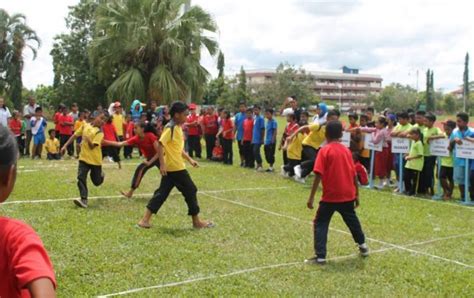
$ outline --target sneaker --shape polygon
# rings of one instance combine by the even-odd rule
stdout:
[[[268,173],[273,173],[274,171],[275,170],[271,167],[266,170],[264,171]]]
[[[264,171],[263,167],[257,167],[256,170],[258,172],[264,172]]]
[[[369,249],[366,243],[365,243],[358,245],[359,250],[362,257],[368,257],[369,255]]]
[[[295,174],[294,179],[295,181],[302,184],[305,184],[305,179],[300,177],[297,177]]]
[[[87,208],[88,206],[88,200],[86,199],[77,199],[73,201],[75,205],[81,208]]]
[[[300,165],[298,165],[294,167],[295,177],[297,177],[301,179],[302,177],[302,169]]]
[[[305,260],[304,263],[313,265],[317,264],[318,265],[325,265],[326,263],[326,259],[324,258],[319,258],[315,256],[315,257],[310,258]]]

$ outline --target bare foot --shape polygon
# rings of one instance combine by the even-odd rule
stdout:
[[[201,221],[201,220],[197,222],[193,222],[193,227],[196,229],[200,229],[213,228],[215,226],[214,223],[213,223],[209,221]]]
[[[150,223],[142,221],[141,221],[137,224],[137,228],[138,227],[146,229],[149,229],[153,226]]]
[[[129,192],[124,191],[120,191],[120,192],[124,197],[128,198],[132,198],[133,194],[133,192],[127,191]]]

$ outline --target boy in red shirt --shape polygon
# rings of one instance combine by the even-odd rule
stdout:
[[[353,151],[352,156],[353,160],[355,169],[357,176],[359,184],[365,186],[369,184],[368,178],[368,174],[366,169],[360,162],[358,153],[354,152]]]
[[[190,104],[189,107],[190,113],[187,117],[186,124],[188,131],[188,144],[189,148],[188,152],[189,156],[193,158],[195,153],[197,158],[201,158],[201,149],[199,125],[199,116],[196,112],[196,104]]]
[[[349,228],[362,256],[366,257],[369,253],[368,247],[365,243],[365,237],[355,210],[359,205],[357,176],[355,170],[350,150],[341,144],[339,140],[342,136],[343,129],[342,124],[338,121],[331,121],[327,123],[325,135],[327,140],[327,145],[321,148],[317,157],[314,168],[315,177],[310,196],[307,203],[308,209],[313,209],[314,199],[317,190],[321,181],[323,185],[322,197],[319,206],[314,223],[314,239],[315,257],[305,260],[306,263],[315,264],[326,264],[326,249],[328,229],[332,215],[336,212],[340,213],[344,221]]]
[[[227,165],[233,165],[233,150],[234,128],[234,124],[231,118],[230,112],[226,110],[222,111],[223,118],[221,127],[217,136],[222,138],[223,156],[223,163]]]
[[[16,139],[20,154],[20,156],[24,156],[24,145],[23,138],[21,130],[22,130],[22,126],[21,113],[17,111],[13,113],[12,117],[9,122],[9,127],[15,138]]]
[[[206,147],[206,156],[209,161],[212,157],[212,151],[215,145],[216,137],[216,136],[218,132],[218,116],[216,115],[213,107],[209,107],[207,113],[203,118],[203,130],[205,135]]]
[[[250,107],[246,112],[246,118],[243,125],[244,131],[242,142],[243,151],[244,155],[245,163],[245,167],[253,169],[255,167],[254,160],[252,144],[253,130],[254,122],[253,115],[253,111]]]
[[[116,128],[113,124],[113,116],[108,116],[106,123],[102,126],[102,131],[104,135],[104,139],[105,141],[116,142],[118,141],[118,137]],[[118,146],[112,145],[106,145],[102,146],[102,153],[103,157],[107,157],[113,161],[114,162],[118,164],[119,169],[121,169],[121,162],[119,154],[119,148],[116,147]]]
[[[56,297],[55,290],[56,284],[55,277],[51,262],[41,240],[31,227],[22,222],[12,219],[0,216],[0,297]],[[18,150],[15,139],[6,127],[0,126],[0,203],[4,202],[13,190],[16,178]]]
[[[63,107],[61,112],[62,112],[58,117],[59,134],[60,146],[62,147],[69,139],[73,134],[74,118],[70,115],[69,115],[67,107]],[[71,158],[74,154],[74,146],[75,145],[71,144],[67,146],[67,153]]]

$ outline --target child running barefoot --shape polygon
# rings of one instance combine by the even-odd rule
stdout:
[[[314,223],[314,239],[315,257],[305,260],[306,264],[326,264],[326,249],[328,229],[332,216],[336,211],[340,213],[344,221],[349,228],[354,240],[357,244],[360,252],[363,257],[368,256],[369,252],[361,225],[355,211],[359,204],[358,193],[358,183],[355,169],[350,150],[340,143],[339,140],[342,136],[343,127],[339,121],[332,121],[327,123],[325,134],[327,142],[325,146],[320,149],[314,167],[315,178],[310,196],[307,203],[308,209],[313,209],[315,195],[321,181],[323,185],[323,191],[322,196]]]
[[[50,259],[45,249],[41,240],[32,228],[22,222],[5,217],[0,217],[0,297],[56,297],[55,290],[56,284],[55,277]],[[16,178],[18,150],[14,136],[4,127],[0,125],[0,203],[4,202],[13,190]]]
[[[152,215],[157,213],[167,199],[173,188],[176,187],[182,194],[188,207],[188,215],[192,217],[192,223],[194,228],[205,228],[214,227],[211,222],[201,220],[199,216],[200,210],[197,199],[197,188],[186,169],[184,160],[186,159],[193,167],[198,167],[198,163],[191,158],[184,150],[184,145],[183,132],[180,126],[186,122],[188,109],[187,105],[181,102],[174,102],[171,107],[170,112],[172,119],[165,127],[159,141],[162,150],[158,150],[160,162],[160,170],[162,177],[160,185],[149,202],[147,206],[143,217],[137,225],[142,228],[151,228],[151,222]]]
[[[86,123],[77,131],[74,134],[63,146],[61,150],[62,155],[66,150],[68,145],[73,143],[78,137],[82,137],[81,150],[79,159],[77,183],[81,198],[73,201],[75,205],[81,208],[88,208],[88,198],[87,177],[89,173],[92,181],[95,186],[100,186],[104,181],[105,176],[102,170],[102,153],[101,146],[105,145],[114,146],[118,143],[104,140],[104,135],[101,129],[104,123],[105,118],[104,111],[91,114],[91,123]]]
[[[151,124],[146,124],[148,123],[142,121],[135,125],[135,135],[127,140],[123,142],[116,144],[121,147],[124,146],[137,146],[146,160],[139,164],[135,171],[134,175],[132,180],[131,187],[128,191],[121,191],[121,194],[128,198],[132,197],[134,192],[139,186],[143,178],[149,169],[156,166],[159,170],[160,161],[159,163],[159,155],[158,153],[161,149],[158,142],[156,135],[154,133],[147,130]]]

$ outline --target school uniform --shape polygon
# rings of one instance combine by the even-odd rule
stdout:
[[[47,159],[50,160],[59,160],[61,159],[60,150],[60,143],[58,139],[56,138],[53,139],[49,138],[48,138],[45,143],[45,147],[47,154]]]
[[[420,173],[420,177],[418,189],[418,193],[426,193],[428,190],[428,188],[434,189],[434,171],[437,157],[431,155],[430,146],[428,139],[432,136],[442,135],[442,133],[440,129],[436,127],[428,128],[426,127],[423,132],[424,146],[424,163],[422,172]]]
[[[454,147],[453,154],[454,158],[453,177],[455,183],[459,185],[465,185],[465,168],[466,166],[465,159],[456,157],[456,149],[457,145],[454,143]],[[465,137],[469,137],[473,135],[474,134],[471,128],[467,128],[467,129],[463,131],[459,130],[459,128],[456,128],[453,132],[450,137],[450,142],[454,142],[454,138],[464,139]]]
[[[301,177],[304,178],[310,174],[314,167],[315,162],[318,152],[322,145],[326,140],[325,134],[326,126],[317,124],[310,124],[309,127],[310,132],[304,139],[302,143],[303,146],[301,167],[302,171]]]
[[[286,125],[282,138],[281,143],[283,147],[283,145],[287,139],[288,138],[296,132],[299,128],[299,124],[296,122],[290,122]],[[286,150],[282,150],[283,160],[284,165],[288,164],[289,163]]]
[[[453,174],[453,162],[454,164],[453,158],[453,154],[451,150],[450,155],[451,156],[445,157],[441,157],[440,179],[444,179],[449,181],[451,185],[454,185]]]
[[[402,125],[399,123],[394,127],[392,132],[397,133],[406,132],[411,130],[412,129],[412,125],[409,123]],[[397,180],[399,180],[400,174],[400,159],[398,154],[392,154],[393,158],[393,168],[395,169]],[[402,164],[402,168],[403,170],[406,164],[406,160],[404,159],[402,159],[403,165]]]
[[[150,132],[145,133],[143,139],[138,136],[134,136],[126,141],[128,145],[132,147],[134,146],[138,147],[144,157],[149,162],[157,153],[155,149],[154,144],[157,140],[157,136]],[[138,165],[133,176],[130,188],[134,190],[138,188],[143,178],[149,169],[156,167],[159,169],[160,164],[158,158],[153,164],[147,165],[143,162]]]
[[[236,139],[238,144],[239,154],[239,155],[243,156],[244,154],[243,146],[242,142],[244,131],[244,129],[243,124],[246,118],[246,113],[240,112],[235,115],[235,118],[234,123],[236,130]]]
[[[291,177],[295,176],[294,167],[301,164],[302,154],[302,150],[303,146],[302,143],[306,135],[302,133],[298,133],[292,141],[288,144],[287,149],[287,162],[284,166],[284,171],[287,172],[290,177]]]
[[[104,136],[104,140],[116,142],[118,139],[116,130],[115,126],[111,123],[107,123],[103,125],[102,129]],[[117,163],[121,161],[119,154],[119,148],[112,146],[103,146],[102,149],[102,153],[103,157],[107,156],[112,158],[114,162],[115,162]]]
[[[123,115],[114,113],[112,117],[112,123],[116,130],[117,138],[119,142],[122,142],[124,139],[124,133],[125,135],[124,126],[125,120]],[[120,157],[120,154],[121,148],[116,148],[117,149],[117,153]]]
[[[196,126],[187,126],[188,130],[188,152],[190,156],[190,157],[194,157],[195,154],[197,158],[201,158],[201,145],[200,140],[199,127],[198,129],[199,124],[194,125]],[[191,114],[187,116],[187,118],[186,123],[190,124],[191,123],[197,123],[200,117],[196,114]]]
[[[216,140],[216,136],[218,132],[218,119],[217,115],[205,115],[203,118],[203,122],[205,138],[206,146],[206,155],[207,159],[211,159],[212,157],[212,151],[215,145]]]
[[[407,161],[405,168],[404,176],[405,192],[409,195],[414,195],[417,191],[418,181],[420,178],[420,174],[423,168],[424,160],[423,153],[424,155],[424,148],[422,143],[420,140],[416,142],[412,142],[409,153],[409,157],[421,156],[419,158]]]
[[[355,185],[356,173],[350,150],[338,142],[331,142],[320,149],[313,169],[315,173],[321,175],[323,189],[321,198],[314,222],[314,246],[316,257],[324,259],[326,255],[327,236],[330,222],[333,214],[337,211],[342,217],[349,229],[355,242],[360,245],[365,244],[365,236],[358,218],[355,211],[356,187]]]
[[[231,119],[230,118],[228,119],[223,119],[222,122],[222,127],[223,131],[222,138],[223,156],[223,160],[224,164],[232,165],[233,163],[233,148],[234,129],[234,125]]]
[[[244,120],[243,128],[244,126],[243,141],[243,147],[245,162],[245,167],[250,168],[254,168],[254,164],[255,162],[252,147],[252,140],[253,132],[254,120],[252,119],[248,119],[248,118]]]
[[[73,134],[73,127],[68,125],[64,125],[65,122],[73,123],[74,121],[72,116],[68,115],[61,114],[58,116],[58,120],[59,138],[61,147],[63,147],[69,139]],[[72,143],[67,146],[67,153],[70,157],[74,155],[74,147],[73,143]]]
[[[24,154],[24,146],[23,135],[21,131],[22,129],[22,121],[17,119],[11,119],[8,124],[8,125],[16,140],[18,147],[20,155],[21,156],[25,155]]]
[[[277,128],[278,125],[275,119],[272,118],[271,120],[267,120],[266,126],[265,139],[264,148],[265,158],[268,164],[272,166],[275,162],[276,139],[277,138],[273,139],[274,132],[278,129]]]
[[[182,156],[182,153],[184,149],[184,137],[182,128],[172,121],[167,124],[160,138],[160,142],[164,150],[164,156],[167,172],[167,176],[162,176],[159,188],[157,189],[147,205],[147,209],[154,214],[156,214],[167,199],[174,186],[181,192],[185,199],[188,209],[188,215],[193,216],[198,215],[200,211],[197,199],[197,188],[195,185],[186,169],[185,162]]]
[[[262,132],[262,130],[264,135],[265,126],[265,122],[263,117],[259,115],[254,117],[253,133],[252,138],[252,146],[253,154],[255,161],[257,165],[261,165],[263,161],[262,160],[261,152],[262,140],[263,137]]]

